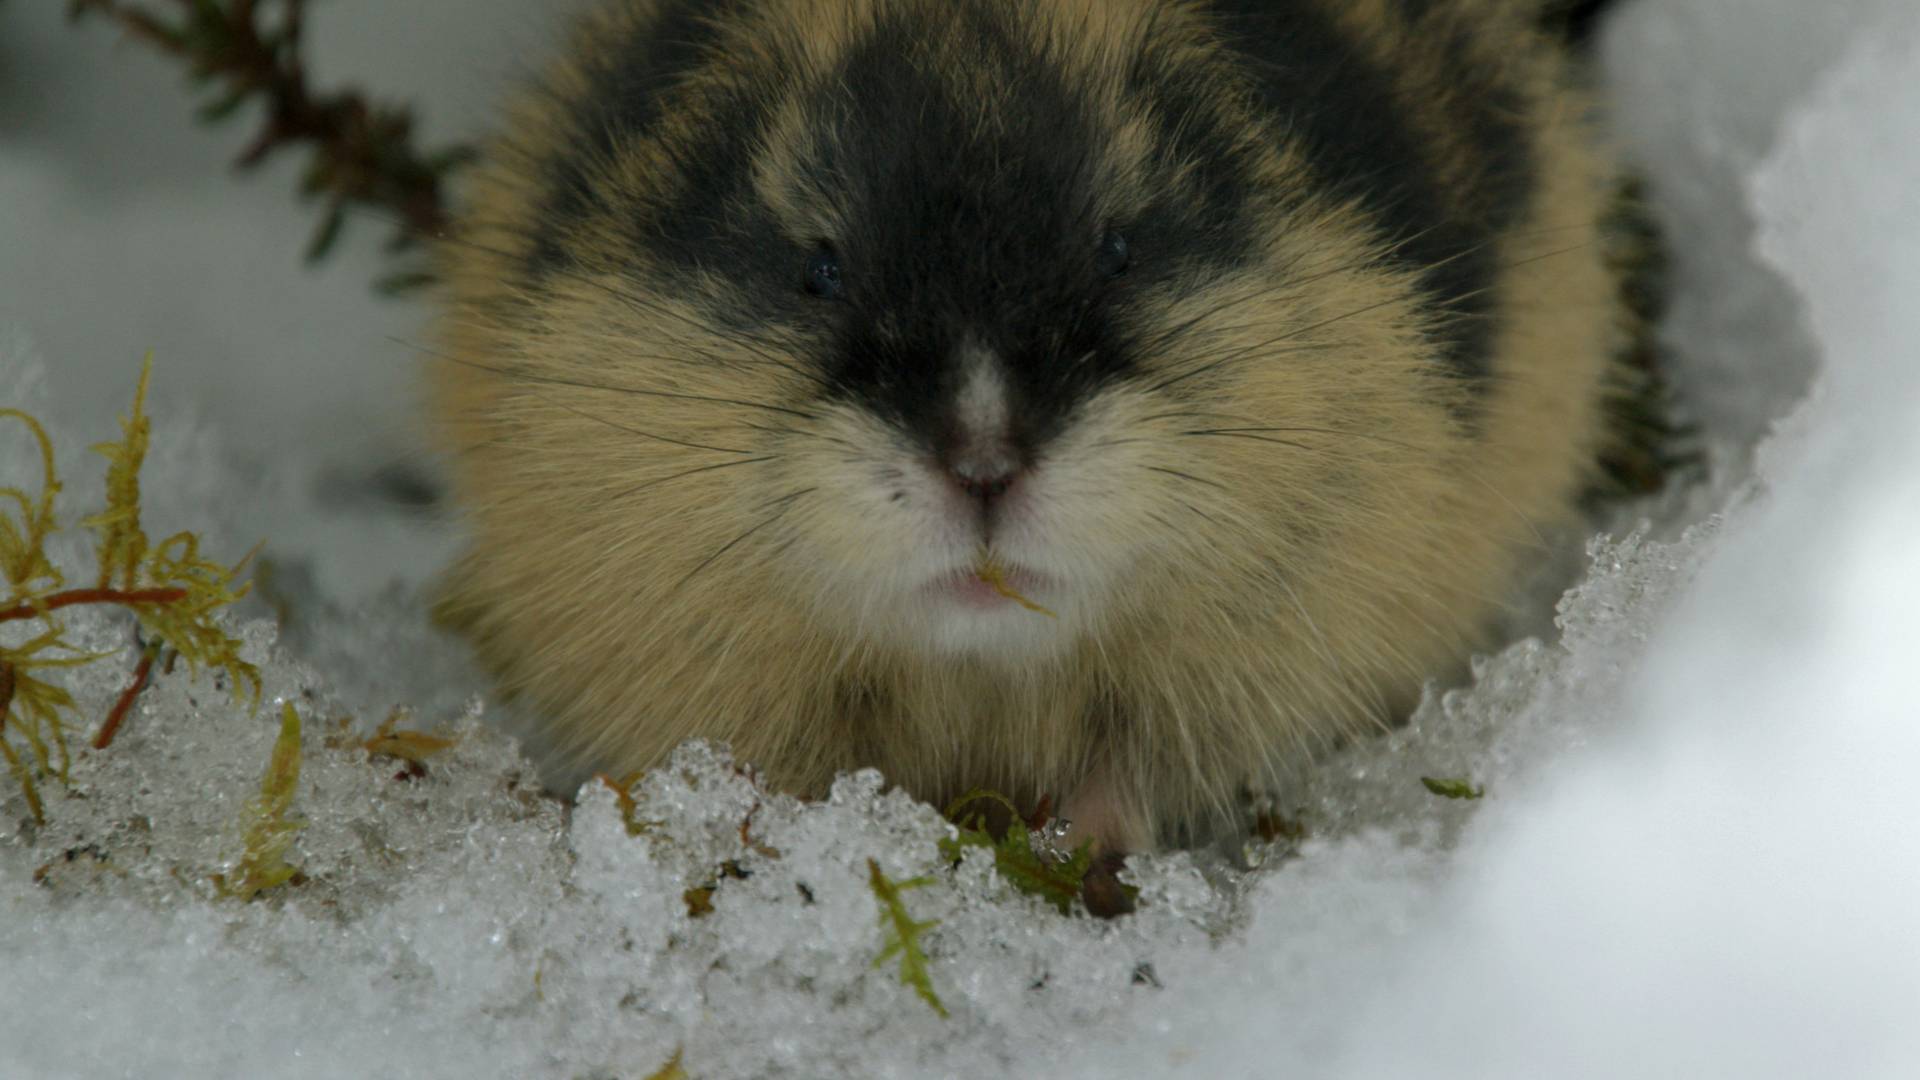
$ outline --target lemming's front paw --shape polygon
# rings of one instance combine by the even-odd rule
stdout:
[[[1091,915],[1102,918],[1112,918],[1134,911],[1134,898],[1131,890],[1119,880],[1118,873],[1125,866],[1126,852],[1113,851],[1097,854],[1082,883],[1081,898]]]
[[[1090,913],[1106,919],[1131,912],[1134,908],[1132,894],[1117,876],[1128,855],[1152,850],[1153,839],[1147,818],[1136,800],[1130,799],[1113,777],[1111,769],[1104,765],[1097,767],[1063,804],[1059,817],[1068,823],[1061,847],[1073,851],[1083,844],[1091,844],[1095,858],[1082,884],[1082,898]]]

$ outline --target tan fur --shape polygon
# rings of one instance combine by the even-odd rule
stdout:
[[[1144,327],[1189,326],[1142,381],[1097,395],[1049,459],[1047,500],[1022,556],[1068,562],[1103,589],[1009,631],[1034,639],[1011,655],[937,652],[914,639],[894,564],[923,542],[916,519],[873,501],[846,462],[886,456],[893,440],[872,416],[815,399],[795,341],[775,333],[748,349],[706,330],[692,296],[725,294],[720,282],[682,279],[683,296],[646,286],[648,253],[612,245],[589,221],[568,242],[580,270],[527,287],[516,269],[538,201],[538,163],[557,150],[547,98],[522,104],[495,160],[478,176],[462,236],[443,250],[452,292],[431,388],[475,541],[450,578],[450,604],[509,690],[547,718],[557,754],[573,765],[616,773],[655,764],[686,737],[723,739],[780,784],[817,795],[837,771],[871,764],[927,799],[985,785],[1023,799],[1093,790],[1099,839],[1124,848],[1173,827],[1230,814],[1236,791],[1408,706],[1424,678],[1449,671],[1480,638],[1542,533],[1567,523],[1602,436],[1598,402],[1616,331],[1596,225],[1607,177],[1557,56],[1506,3],[1459,0],[1431,18],[1468,27],[1490,78],[1522,90],[1541,174],[1531,213],[1501,239],[1495,379],[1469,431],[1445,405],[1462,391],[1434,370],[1408,274],[1380,266],[1359,209],[1328,199],[1268,221],[1265,266],[1136,314]],[[698,95],[783,53],[822,73],[880,0],[768,0],[757,22],[742,21],[655,140],[621,146],[598,179],[609,207],[641,203],[674,165],[663,147],[707,121]],[[1450,81],[1425,29],[1398,24],[1384,0],[1324,3],[1389,68],[1459,207],[1474,207],[1476,174],[1449,126]],[[1185,5],[1144,0],[1034,0],[1031,25],[1082,85],[1116,87],[1128,40],[1150,19],[1193,24]],[[789,109],[756,164],[756,188],[798,237],[832,230],[830,215],[797,189],[792,154],[803,120]],[[1113,90],[1101,98],[1111,132],[1105,193],[1117,213],[1138,202],[1154,135]],[[1241,119],[1275,192],[1304,185],[1296,150],[1270,136],[1247,96],[1225,81],[1211,107]],[[578,58],[647,17],[648,3],[612,4],[575,41]],[[1210,364],[1234,349],[1284,353],[1287,364]],[[550,77],[563,99],[587,85],[577,58]],[[1193,438],[1185,431],[1288,428]],[[1204,55],[1209,40],[1195,22],[1189,48]],[[991,86],[980,85],[984,122],[993,122]]]

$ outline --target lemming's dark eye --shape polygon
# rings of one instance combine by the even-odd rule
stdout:
[[[1126,239],[1117,232],[1108,231],[1102,239],[1099,251],[1096,256],[1096,268],[1101,275],[1108,278],[1117,277],[1126,271],[1130,264],[1130,251]]]
[[[829,249],[822,248],[811,255],[806,266],[804,284],[809,294],[826,299],[840,299],[844,294],[840,264],[836,253]]]

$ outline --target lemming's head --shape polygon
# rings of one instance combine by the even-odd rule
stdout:
[[[1394,510],[1395,475],[1431,466],[1418,446],[1453,430],[1466,394],[1432,314],[1431,282],[1389,255],[1394,237],[1326,171],[1327,147],[1255,109],[1256,86],[1201,9],[1144,0],[673,0],[618,9],[588,30],[581,53],[507,146],[518,159],[483,183],[471,241],[508,253],[469,291],[518,386],[522,467],[609,536],[598,573],[637,601],[737,609],[741,595],[805,610],[823,632],[853,644],[1041,662],[1182,606],[1285,606],[1298,581],[1337,565],[1342,538]],[[1359,170],[1363,147],[1333,164]]]

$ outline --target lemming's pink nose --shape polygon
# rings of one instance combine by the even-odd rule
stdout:
[[[951,455],[948,462],[949,473],[960,488],[971,497],[987,503],[1004,496],[1016,481],[1021,470],[1019,459],[1011,447],[994,443],[974,443]]]

